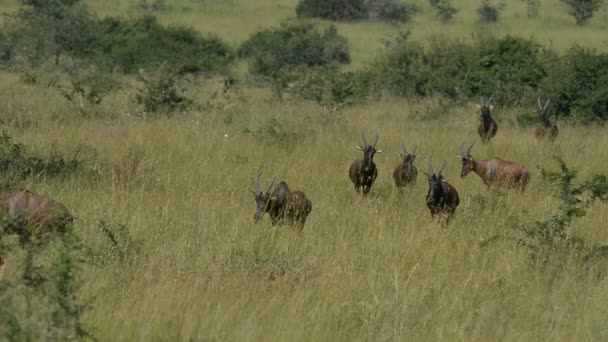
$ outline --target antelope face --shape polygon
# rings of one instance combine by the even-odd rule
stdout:
[[[470,172],[475,170],[475,161],[473,157],[471,156],[470,152],[473,147],[475,143],[474,141],[465,152],[464,147],[464,141],[461,145],[460,150],[460,154],[461,155],[457,156],[462,162],[461,178],[463,178],[467,176]]]
[[[427,198],[427,203],[431,205],[435,205],[439,204],[444,193],[442,183],[444,177],[433,174],[428,177],[428,181],[429,187]]]
[[[255,181],[256,190],[254,194],[255,196],[256,207],[256,211],[254,215],[254,222],[257,223],[261,222],[264,213],[267,212],[270,202],[270,195],[269,193],[276,178],[274,175],[266,191],[262,191],[259,182],[260,177],[262,173],[258,172],[256,176]]]
[[[413,171],[414,167],[413,165],[416,158],[416,156],[411,154],[407,154],[405,155],[402,153],[400,153],[400,157],[401,156],[403,161],[403,165],[405,169],[406,175],[409,178],[413,177]]]
[[[491,109],[492,111],[494,107],[492,103],[494,96],[493,94],[486,103],[486,101],[484,101],[483,95],[480,99],[480,103],[478,106],[480,110],[480,114],[481,118],[486,118],[490,116]]]
[[[373,145],[368,144],[364,130],[362,130],[362,139],[364,144],[363,147],[358,145],[354,147],[363,152],[364,170],[368,171],[372,169],[373,158],[376,153],[382,153],[384,150],[377,150],[376,147],[379,138],[379,134],[376,134]]]

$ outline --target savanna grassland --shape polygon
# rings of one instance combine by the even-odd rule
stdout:
[[[557,154],[584,179],[608,171],[608,137],[605,126],[558,122],[561,132],[554,145],[536,141],[532,127],[518,127],[515,117],[527,108],[497,106],[498,135],[486,146],[478,141],[471,154],[480,158],[496,156],[526,164],[533,175],[526,193],[488,191],[476,174],[460,179],[461,162],[456,159],[461,142],[477,140],[478,111],[474,102],[442,106],[434,99],[406,99],[387,97],[334,111],[293,96],[279,101],[268,88],[239,85],[220,97],[221,78],[194,80],[187,94],[199,105],[170,118],[141,118],[133,101],[140,83],[129,75],[90,113],[84,113],[51,86],[24,83],[19,74],[6,71],[0,74],[0,113],[3,128],[35,154],[57,151],[83,159],[84,171],[60,179],[33,175],[21,185],[63,202],[77,218],[73,230],[86,249],[101,250],[78,270],[78,298],[86,305],[81,322],[99,341],[161,341],[252,340],[256,341],[449,340],[606,340],[608,336],[608,279],[599,271],[608,266],[602,262],[583,272],[576,254],[563,256],[543,267],[531,261],[530,250],[510,241],[498,241],[482,248],[482,242],[496,235],[509,235],[514,224],[543,219],[558,208],[553,185],[541,176],[538,167],[555,170]],[[423,11],[408,25],[414,40],[424,43],[434,33],[466,39],[483,29],[535,38],[563,50],[575,43],[607,51],[606,19],[600,13],[587,25],[578,28],[555,1],[542,1],[540,20],[527,19],[524,1],[509,2],[499,23],[484,27],[475,20],[476,0],[455,1],[461,11],[451,23],[440,24],[427,9],[427,1],[418,1]],[[295,0],[171,1],[158,15],[162,23],[178,23],[216,34],[236,46],[257,29],[294,19]],[[436,169],[447,159],[446,177],[460,193],[461,203],[452,222],[446,227],[431,219],[425,203],[427,184],[422,173],[413,187],[398,190],[391,179],[401,142],[418,144],[418,169],[426,170],[426,159],[432,155]],[[273,175],[308,195],[314,208],[301,235],[290,228],[273,228],[267,216],[262,224],[254,225],[253,175],[262,168],[262,188]],[[398,24],[364,23],[337,23],[338,30],[349,38],[353,61],[346,69],[356,69],[371,61],[380,47],[379,40],[399,30]],[[378,179],[368,199],[356,194],[347,174],[351,161],[361,156],[353,147],[361,143],[360,128],[367,128],[368,137],[379,132]],[[608,206],[598,201],[567,230],[593,247],[608,243]],[[99,221],[126,226],[129,243],[119,258],[113,255]],[[98,16],[133,14],[135,0],[90,1]],[[16,275],[22,254],[8,256],[4,278]],[[246,74],[245,61],[232,66],[236,75]],[[2,1],[2,10],[16,10],[16,1]]]

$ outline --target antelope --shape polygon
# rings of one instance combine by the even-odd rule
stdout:
[[[474,158],[470,153],[475,143],[471,144],[465,153],[464,142],[461,145],[459,158],[462,162],[461,178],[465,178],[471,171],[475,172],[489,189],[493,185],[497,187],[510,188],[520,187],[521,191],[524,191],[530,176],[528,169],[524,165],[511,161],[507,161],[497,157],[487,160],[479,160]]]
[[[437,215],[446,215],[446,223],[450,220],[458,206],[460,201],[457,190],[443,177],[443,171],[446,165],[445,159],[439,172],[435,173],[432,167],[432,155],[430,155],[428,163],[428,173],[424,172],[428,178],[429,189],[426,198],[426,202],[433,218]]]
[[[268,213],[271,218],[272,225],[282,225],[286,223],[299,225],[301,231],[305,223],[307,217],[313,208],[311,202],[302,191],[294,190],[289,189],[287,183],[283,181],[279,183],[270,195],[270,191],[277,177],[273,176],[269,185],[265,191],[262,191],[259,182],[262,172],[258,172],[255,179],[256,192],[255,190],[256,211],[254,217],[255,224],[261,222],[264,213]]]
[[[8,194],[0,197],[0,211],[3,217],[7,217],[11,219],[23,219],[31,235],[37,237],[55,230],[62,231],[66,226],[72,222],[74,218],[63,204],[52,199],[34,193],[24,189],[20,189]]]
[[[393,178],[395,183],[397,187],[402,187],[409,184],[415,184],[418,172],[416,168],[413,164],[417,156],[416,153],[417,145],[414,145],[411,154],[407,152],[406,146],[403,142],[401,145],[402,149],[402,152],[398,153],[402,160],[400,164],[396,167],[393,173]]]
[[[377,153],[382,153],[382,150],[376,150],[376,146],[379,138],[379,134],[376,134],[373,145],[369,145],[366,138],[364,130],[362,130],[362,139],[364,143],[363,147],[356,145],[355,148],[363,152],[363,159],[353,161],[349,169],[349,176],[355,187],[356,191],[365,195],[369,193],[374,182],[377,177],[377,169],[372,157]]]
[[[36,194],[24,189],[20,189],[8,194],[0,197],[0,215],[4,218],[16,220],[23,219],[30,235],[30,236],[39,237],[55,230],[60,232],[64,230],[67,225],[71,224],[74,218],[63,204],[52,199]],[[5,263],[2,257],[0,257],[0,273],[2,273]]]
[[[492,103],[494,96],[493,94],[486,103],[482,95],[480,98],[480,105],[477,106],[480,108],[480,123],[478,127],[478,133],[483,143],[487,143],[496,135],[498,127],[496,122],[491,116],[490,112],[494,107]]]
[[[544,106],[542,106],[540,98],[537,99],[538,108],[538,112],[539,118],[535,132],[535,137],[540,140],[547,138],[551,143],[555,140],[559,132],[558,126],[550,122],[549,117],[547,111],[548,106],[550,102],[550,99],[547,100]]]

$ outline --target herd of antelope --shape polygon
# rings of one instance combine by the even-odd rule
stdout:
[[[61,231],[73,221],[73,216],[64,205],[50,198],[41,196],[24,189],[20,189],[0,198],[0,217],[12,219],[23,219],[32,237],[37,237],[55,231]],[[277,176],[272,178],[264,192],[260,185],[261,171],[255,177],[255,194],[256,209],[253,221],[259,223],[265,213],[269,214],[273,225],[289,224],[298,226],[301,231],[312,208],[312,204],[305,193],[290,188],[286,182],[282,181],[271,191]],[[530,178],[529,170],[523,165],[512,161],[504,160],[496,157],[488,160],[477,159],[470,154],[475,143],[465,148],[464,142],[460,147],[459,158],[462,164],[461,178],[465,177],[471,172],[476,173],[488,187],[511,188],[518,188],[523,192]],[[449,220],[453,215],[460,202],[458,191],[442,176],[446,165],[445,159],[437,173],[432,168],[432,154],[428,161],[428,172],[422,171],[427,177],[428,187],[426,202],[432,217],[439,215]],[[369,144],[364,131],[362,131],[363,146],[356,145],[357,149],[363,152],[363,158],[355,161],[349,167],[349,177],[357,191],[363,195],[368,195],[379,173],[373,159],[376,153],[382,153],[381,149],[376,149],[379,138],[377,133],[372,144]],[[408,153],[406,145],[402,143],[399,164],[392,173],[396,187],[412,186],[416,183],[418,171],[414,164],[417,148],[415,144]],[[486,143],[496,136],[498,125],[491,115],[493,95],[486,102],[482,96],[479,103],[480,121],[478,132],[482,142]],[[559,131],[557,126],[549,121],[547,111],[550,100],[543,105],[538,98],[538,122],[535,132],[535,137],[553,142],[557,136]],[[0,272],[5,264],[0,257]]]
[[[291,191],[285,182],[281,182],[270,194],[276,176],[273,177],[266,191],[262,191],[259,184],[260,172],[255,179],[256,190],[254,194],[257,207],[255,214],[255,223],[260,222],[264,213],[269,213],[273,225],[288,223],[297,224],[301,230],[312,207],[311,202],[302,191]],[[519,163],[495,157],[487,160],[476,159],[471,153],[475,143],[474,142],[465,149],[465,143],[461,144],[458,159],[462,162],[461,178],[465,178],[470,172],[476,173],[487,187],[506,188],[516,188],[523,192],[530,178],[530,173],[527,167]],[[420,171],[427,176],[428,188],[426,203],[432,217],[438,216],[448,222],[454,214],[460,202],[458,191],[447,180],[443,174],[447,162],[445,160],[437,173],[432,169],[432,154],[428,160],[428,171]],[[369,194],[378,174],[374,158],[375,154],[384,152],[376,148],[379,140],[379,135],[375,134],[374,141],[370,145],[363,129],[361,135],[363,146],[358,145],[354,146],[363,153],[362,158],[352,162],[348,173],[356,191],[364,196]],[[414,163],[417,157],[417,144],[408,152],[406,144],[401,143],[400,162],[393,172],[393,181],[398,188],[415,185],[418,173]],[[498,125],[491,114],[494,96],[492,95],[486,102],[482,96],[478,105],[480,112],[480,122],[477,130],[483,144],[487,143],[497,135]],[[560,132],[556,125],[550,122],[547,111],[550,100],[543,105],[538,98],[538,122],[535,132],[536,139],[546,139],[552,143]]]

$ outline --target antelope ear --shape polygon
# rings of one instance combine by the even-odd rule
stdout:
[[[363,151],[364,150],[361,146],[357,145],[354,147],[358,150]]]
[[[376,150],[376,153],[383,153],[383,150]]]
[[[254,195],[257,195],[255,191],[248,189],[247,190],[247,191]]]
[[[277,196],[273,196],[269,198],[269,200],[273,200],[273,201],[277,199]]]
[[[489,107],[491,111],[492,110],[494,109],[494,105],[490,105]]]
[[[459,155],[455,156],[458,158],[456,159],[462,160],[463,158],[463,157]]]
[[[477,104],[476,103],[476,107],[480,109],[481,107],[481,105]]]
[[[423,174],[427,176],[427,177],[430,176],[428,173],[423,170],[420,170]]]

